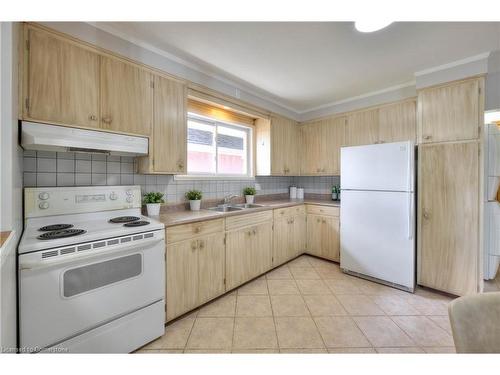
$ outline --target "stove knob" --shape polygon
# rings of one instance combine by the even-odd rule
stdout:
[[[39,196],[38,196],[40,200],[47,200],[49,197],[49,193],[45,192],[43,192],[39,193]]]
[[[111,201],[112,200],[116,200],[118,199],[118,195],[116,193],[112,192],[109,197]]]
[[[49,207],[49,203],[45,201],[44,202],[40,202],[39,204],[39,208],[42,209],[48,209]]]
[[[126,199],[127,203],[132,203],[133,201],[133,197],[129,196],[128,195]]]

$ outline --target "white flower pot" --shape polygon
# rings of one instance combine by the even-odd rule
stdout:
[[[200,209],[201,204],[201,200],[190,200],[190,209],[193,211],[199,211]]]
[[[160,211],[160,203],[154,203],[152,204],[147,204],[146,203],[148,216],[158,216]]]
[[[249,204],[253,204],[254,202],[254,197],[256,196],[252,195],[245,195],[246,203]]]

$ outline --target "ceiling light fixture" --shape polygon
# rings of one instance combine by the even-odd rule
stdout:
[[[380,30],[388,26],[392,23],[391,21],[387,21],[372,19],[372,20],[355,21],[355,28],[360,32],[366,33],[373,32]]]

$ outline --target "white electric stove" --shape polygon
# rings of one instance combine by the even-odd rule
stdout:
[[[164,334],[165,308],[165,252],[164,225],[156,220],[141,215],[141,195],[139,186],[107,186],[103,187],[25,188],[25,229],[19,245],[19,282],[20,350],[28,352],[46,351],[50,352],[121,353],[130,352]]]

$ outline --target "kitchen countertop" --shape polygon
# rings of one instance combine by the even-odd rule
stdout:
[[[305,204],[311,204],[336,207],[340,207],[340,202],[328,200],[310,199],[299,200],[289,199],[281,199],[279,200],[273,200],[257,202],[255,203],[264,206],[262,207],[242,210],[240,211],[224,212],[224,213],[206,209],[202,209],[199,211],[179,211],[163,213],[160,214],[158,220],[168,227],[184,224],[214,219],[223,218],[230,216],[241,215],[268,210],[280,208],[289,207]]]

